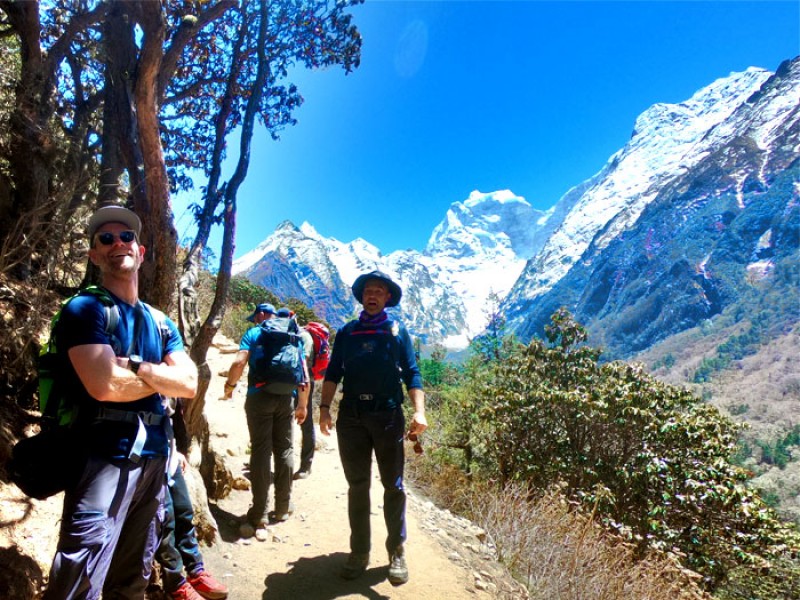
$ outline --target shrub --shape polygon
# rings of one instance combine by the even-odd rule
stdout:
[[[638,366],[617,362],[600,365],[600,350],[585,346],[586,332],[564,309],[556,313],[546,331],[549,345],[537,339],[496,365],[494,373],[480,390],[478,400],[482,417],[494,432],[487,450],[501,483],[518,482],[542,491],[563,483],[565,494],[588,510],[596,508],[598,517],[606,526],[638,545],[641,551],[678,549],[690,569],[700,572],[709,591],[721,586],[730,572],[741,567],[764,569],[800,549],[800,538],[790,526],[779,522],[774,512],[745,485],[747,474],[732,463],[740,427],[686,391],[657,381]],[[789,562],[799,575],[800,566]]]

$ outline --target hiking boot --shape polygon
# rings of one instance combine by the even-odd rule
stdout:
[[[311,467],[302,468],[296,472],[293,476],[293,480],[299,480],[306,479],[310,476],[311,472]]]
[[[240,521],[248,523],[255,529],[266,527],[269,523],[269,514],[266,510],[266,507],[260,510],[255,510],[252,506]]]
[[[243,522],[245,523],[240,524],[238,532],[241,538],[248,539],[254,536],[256,529],[253,525],[248,522]]]
[[[388,579],[391,584],[396,586],[406,583],[409,578],[408,568],[404,556],[404,547],[400,544],[394,551],[390,553],[389,560]]]
[[[188,582],[200,596],[208,600],[222,600],[228,597],[228,592],[227,587],[220,583],[205,570],[202,570],[197,573],[188,577]]]
[[[203,600],[203,597],[199,595],[197,591],[186,581],[185,581],[178,589],[168,595],[174,600]]]
[[[351,552],[340,574],[342,578],[349,580],[355,579],[362,575],[365,571],[369,562],[369,553],[357,553]]]
[[[268,514],[269,522],[272,523],[278,523],[287,521],[294,512],[294,507],[291,502],[286,509],[270,511]]]

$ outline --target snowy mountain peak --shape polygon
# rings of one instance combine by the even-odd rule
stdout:
[[[651,145],[661,139],[670,139],[677,145],[688,140],[695,140],[698,132],[708,130],[728,117],[759,88],[773,74],[768,71],[751,67],[743,73],[733,73],[725,78],[721,78],[697,92],[688,100],[677,104],[657,103],[641,114],[636,120],[632,137],[646,138]]]
[[[305,221],[300,225],[299,231],[304,235],[310,238],[317,239],[321,239],[320,235],[315,228],[311,224]]]
[[[492,205],[497,203],[501,204],[506,203],[514,203],[521,202],[528,205],[525,199],[516,195],[511,191],[507,189],[488,193],[484,193],[474,189],[470,194],[468,198],[463,204],[470,208],[477,207],[480,205]]]
[[[592,242],[601,249],[621,231],[636,221],[647,206],[666,185],[684,175],[690,167],[714,149],[719,143],[710,133],[734,114],[772,75],[769,71],[753,68],[718,80],[694,94],[689,100],[678,104],[655,104],[637,118],[633,134],[626,146],[612,156],[606,166],[583,187],[570,192],[559,201],[555,211],[562,219],[545,244],[527,267],[512,293],[513,300],[518,306],[523,298],[527,301],[546,293],[569,271]]]
[[[472,192],[466,201],[453,203],[448,210],[444,220],[435,228],[427,244],[425,254],[431,256],[445,256],[464,259],[471,257],[488,258],[500,256],[528,258],[532,253],[536,226],[544,213],[533,208],[524,198],[514,195],[509,189],[490,193]]]

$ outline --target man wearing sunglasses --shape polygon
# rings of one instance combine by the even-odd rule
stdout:
[[[56,327],[58,338],[56,382],[81,408],[75,426],[87,447],[88,458],[78,481],[66,490],[58,544],[44,599],[95,598],[144,598],[156,542],[156,526],[163,518],[167,458],[169,453],[170,425],[163,400],[164,396],[191,398],[196,394],[197,369],[185,351],[175,324],[158,311],[139,300],[138,272],[146,249],[138,243],[142,223],[134,213],[122,207],[106,206],[96,211],[89,220],[90,260],[101,272],[103,286],[113,301],[119,317],[115,331],[107,332],[105,307],[96,295],[86,294],[76,296],[62,308]]]

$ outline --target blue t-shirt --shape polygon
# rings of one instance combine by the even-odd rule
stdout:
[[[119,310],[119,322],[113,335],[106,334],[106,317],[102,302],[93,295],[81,295],[74,298],[62,309],[57,326],[57,343],[60,366],[59,374],[63,391],[88,410],[81,409],[81,414],[91,422],[96,411],[90,409],[102,406],[116,410],[143,411],[161,415],[166,414],[161,395],[157,393],[131,402],[100,402],[91,396],[81,382],[68,356],[68,350],[77,346],[91,344],[106,344],[115,347],[116,356],[141,355],[146,362],[161,363],[166,355],[185,349],[177,327],[168,317],[163,319],[169,333],[163,341],[158,321],[147,305],[141,302],[135,306],[126,303],[109,292]],[[137,424],[119,421],[105,420],[90,425],[89,444],[92,452],[111,458],[124,458],[128,456],[137,432]],[[167,456],[169,451],[169,443],[164,425],[147,425],[147,439],[141,456]]]

